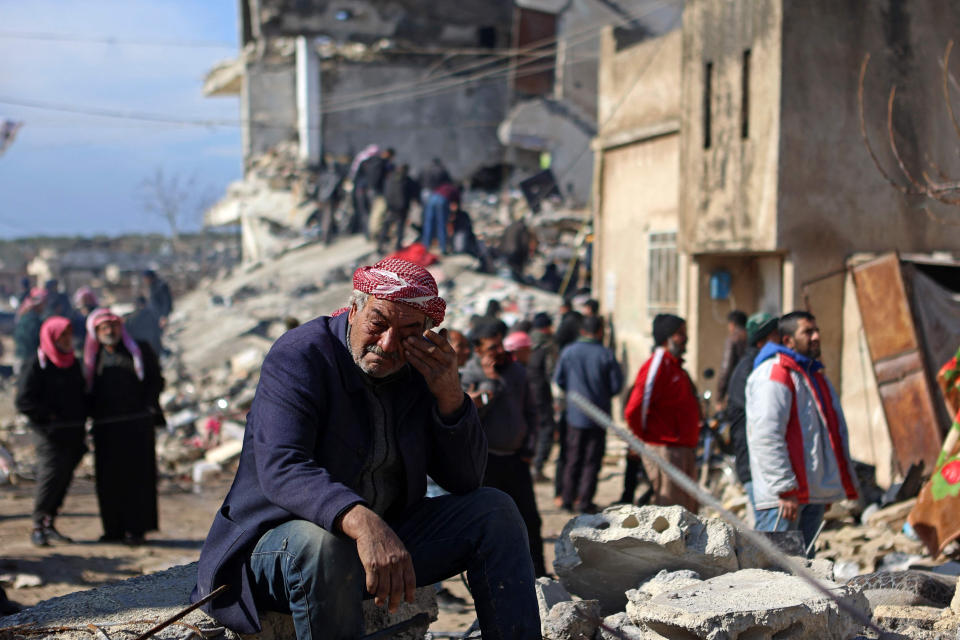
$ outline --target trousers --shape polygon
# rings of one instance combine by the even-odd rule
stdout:
[[[599,427],[577,428],[567,426],[567,459],[565,465],[562,498],[564,506],[568,508],[574,507],[583,511],[592,505],[605,449],[606,431]]]
[[[546,572],[541,531],[542,524],[536,502],[529,465],[518,455],[499,455],[489,454],[484,480],[484,486],[497,489],[507,494],[514,501],[525,526],[529,544],[530,555],[536,576],[545,576]]]
[[[447,246],[447,219],[450,209],[449,201],[440,194],[432,193],[427,201],[423,211],[423,224],[421,242],[429,252],[434,237],[438,238],[440,251],[446,254]]]
[[[46,519],[54,519],[63,503],[75,470],[86,451],[84,440],[84,430],[82,426],[64,428],[54,437],[38,431],[32,431],[32,437],[37,457],[35,494],[33,520],[36,525]]]
[[[524,524],[511,498],[498,490],[481,488],[465,495],[446,495],[424,499],[399,518],[388,522],[412,556],[417,586],[430,585],[466,570],[483,637],[494,640],[540,638],[539,614],[534,588],[534,576]],[[365,574],[353,540],[330,532],[306,520],[291,520],[265,532],[256,545],[249,561],[258,608],[291,613],[298,640],[355,639],[363,635],[361,600],[366,597]]]
[[[808,546],[815,536],[824,516],[826,508],[824,504],[800,504],[799,513],[797,520],[791,521],[781,517],[778,524],[777,521],[780,510],[779,508],[762,509],[755,512],[755,530],[760,531],[777,531],[800,530],[803,536],[804,544]]]

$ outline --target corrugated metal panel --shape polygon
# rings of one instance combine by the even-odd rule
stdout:
[[[933,403],[933,396],[904,281],[899,256],[894,252],[853,268],[854,281],[866,339],[877,380],[878,388],[900,471],[905,472],[910,465],[921,460],[932,470],[941,446],[941,433]]]

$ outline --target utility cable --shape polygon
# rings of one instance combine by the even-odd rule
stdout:
[[[211,41],[165,40],[141,39],[130,39],[105,36],[101,37],[37,32],[24,32],[0,30],[0,39],[10,39],[57,42],[64,42],[115,45],[134,46],[162,47],[203,48],[236,49],[236,45],[232,43]]]
[[[544,57],[556,54],[559,47],[555,46],[548,50],[543,48],[556,45],[561,41],[568,47],[590,39],[598,32],[610,24],[610,20],[601,20],[576,30],[563,34],[559,34],[533,42],[516,50],[514,57]],[[377,89],[356,92],[352,94],[344,94],[336,99],[343,100],[381,95],[417,87],[423,84],[422,80],[399,83]],[[467,71],[495,63],[488,59],[472,62],[450,69],[439,75],[429,78],[428,82],[435,82],[454,76],[458,76]],[[654,5],[647,4],[640,10],[630,14],[634,21],[665,8],[676,5],[675,0],[659,0]]]

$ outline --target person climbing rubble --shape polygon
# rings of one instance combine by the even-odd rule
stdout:
[[[456,354],[443,331],[431,330],[444,320],[446,305],[432,276],[422,266],[391,257],[355,271],[349,307],[302,324],[280,336],[262,363],[260,382],[248,417],[239,467],[232,486],[214,519],[200,555],[193,602],[227,584],[230,589],[202,607],[223,625],[245,634],[261,630],[259,610],[291,612],[297,638],[356,638],[362,635],[361,601],[368,593],[376,604],[395,612],[402,600],[412,602],[416,585],[430,585],[466,570],[484,638],[538,638],[540,629],[533,570],[522,519],[509,495],[481,486],[487,461],[487,442],[474,404],[460,387]],[[427,472],[449,495],[425,497]]]

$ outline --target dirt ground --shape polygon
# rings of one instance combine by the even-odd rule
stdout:
[[[93,481],[84,475],[81,465],[57,523],[58,530],[76,540],[74,544],[36,548],[30,542],[33,483],[0,486],[0,578],[11,600],[29,606],[50,598],[195,561],[214,514],[227,491],[232,477],[224,475],[205,485],[200,492],[194,492],[188,481],[162,480],[159,489],[160,531],[148,534],[146,544],[138,547],[98,543],[101,529]],[[535,484],[543,525],[547,567],[552,567],[555,541],[571,516],[553,505],[552,483]],[[452,592],[468,601],[467,607],[441,607],[440,617],[430,628],[434,631],[462,631],[469,627],[475,618],[468,590],[458,576],[443,584]],[[619,497],[622,487],[622,445],[608,441],[608,455],[601,475],[596,502],[601,507],[611,504]],[[39,577],[40,586],[14,588],[14,582],[25,574]],[[552,462],[545,471],[552,478]]]

